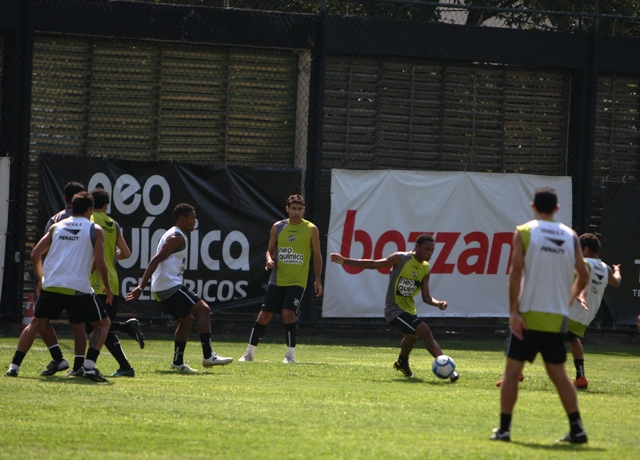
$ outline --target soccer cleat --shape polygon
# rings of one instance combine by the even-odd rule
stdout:
[[[503,441],[508,442],[511,440],[510,437],[510,432],[508,431],[502,432],[497,428],[496,427],[493,431],[494,434],[489,438],[490,440],[499,441]]]
[[[295,355],[292,353],[287,352],[285,355],[285,357],[282,362],[282,363],[287,364],[291,364],[295,363]]]
[[[583,444],[588,442],[586,433],[583,429],[580,433],[569,433],[562,438],[556,440],[556,443],[567,442],[574,444]]]
[[[143,349],[145,345],[145,339],[140,328],[139,321],[133,318],[126,321],[126,324],[129,326],[130,330],[128,334],[135,339],[138,343],[140,348]]]
[[[523,373],[520,373],[518,379],[521,383],[525,378],[525,377]],[[504,379],[500,379],[500,380],[496,382],[496,386],[499,387],[502,385]]]
[[[128,368],[130,369],[119,369],[112,374],[111,377],[133,377],[135,376],[135,372],[133,368]]]
[[[6,377],[18,377],[18,370],[13,368],[10,368],[5,374]]]
[[[173,364],[172,362],[170,369],[170,370],[174,370],[180,373],[186,373],[184,374],[191,373],[196,373],[199,371],[197,370],[192,368],[186,363],[179,365]]]
[[[459,380],[460,376],[457,371],[454,370],[454,371],[450,378],[450,381],[453,383],[457,382]]]
[[[51,376],[60,371],[68,369],[69,365],[66,359],[63,359],[59,361],[53,360],[48,364],[46,369],[41,372],[41,376]]]
[[[109,382],[100,372],[97,368],[87,369],[83,366],[79,371],[79,375],[87,379],[91,380],[95,382]]]
[[[581,377],[573,380],[573,382],[574,386],[578,389],[587,389],[588,385],[588,379],[584,376]]]
[[[203,365],[205,368],[209,368],[213,366],[220,365],[226,365],[232,362],[234,358],[228,357],[222,357],[216,354],[213,354],[210,358],[206,359],[203,359]]]
[[[396,370],[400,372],[406,377],[410,378],[414,376],[409,366],[408,361],[404,363],[401,363],[398,359],[393,365],[393,366]]]
[[[254,361],[254,359],[253,354],[248,351],[247,351],[243,354],[244,355],[237,360],[240,362],[250,362]]]
[[[80,369],[76,370],[72,370],[74,369],[67,371],[66,377],[81,377],[81,371]]]

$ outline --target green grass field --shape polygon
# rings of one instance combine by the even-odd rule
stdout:
[[[499,420],[499,389],[494,386],[504,367],[503,338],[480,342],[443,340],[440,336],[441,347],[455,359],[462,378],[455,384],[435,378],[430,369],[432,360],[424,349],[416,349],[411,357],[415,379],[406,379],[391,368],[398,351],[398,341],[349,340],[342,344],[337,340],[305,340],[302,330],[294,366],[281,363],[286,346],[266,340],[257,350],[256,361],[203,370],[200,346],[193,334],[184,358],[201,373],[181,376],[168,370],[172,354],[172,339],[149,340],[143,351],[129,338],[123,339],[124,348],[137,373],[135,378],[112,379],[108,385],[60,375],[46,378],[39,375],[51,358],[39,338],[24,361],[18,378],[2,377],[0,395],[0,458],[15,459],[27,458],[172,459],[393,459],[397,458],[508,459],[631,459],[640,457],[638,422],[640,418],[640,347],[636,338],[623,340],[627,345],[600,345],[585,343],[589,389],[579,393],[579,402],[589,440],[588,446],[554,445],[554,440],[568,432],[568,423],[559,399],[539,362],[525,366],[525,376],[514,415],[511,444],[487,440]],[[245,337],[213,343],[217,353],[237,359],[246,350]],[[5,373],[17,344],[17,337],[0,338],[0,359]],[[97,365],[107,376],[118,366],[105,349]],[[73,358],[72,341],[68,336],[60,341],[66,358]],[[275,324],[271,336],[277,335]]]

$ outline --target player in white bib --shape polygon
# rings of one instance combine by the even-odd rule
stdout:
[[[194,229],[197,221],[195,209],[190,204],[180,203],[174,209],[175,226],[164,233],[158,244],[156,253],[149,263],[138,286],[125,296],[127,301],[137,300],[147,284],[151,279],[151,293],[154,298],[161,303],[178,322],[174,337],[174,357],[170,369],[183,373],[192,373],[197,371],[184,362],[183,357],[193,320],[197,319],[197,327],[203,353],[203,366],[208,368],[213,366],[229,364],[234,359],[217,355],[212,349],[211,338],[210,308],[207,303],[183,284],[183,275],[186,265],[187,247],[187,238],[186,234]]]
[[[586,233],[580,236],[580,243],[585,262],[590,273],[588,285],[580,294],[569,309],[569,316],[568,331],[566,339],[574,359],[574,363],[576,370],[576,377],[573,381],[576,388],[586,389],[588,385],[588,380],[585,375],[584,366],[584,351],[580,338],[584,336],[586,329],[595,317],[601,305],[605,290],[608,284],[618,288],[621,283],[620,265],[616,264],[611,267],[600,260],[599,255],[601,244],[597,236],[592,233]]]

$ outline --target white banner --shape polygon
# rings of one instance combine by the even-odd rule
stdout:
[[[10,175],[9,171],[10,167],[10,157],[0,157],[0,299],[1,297],[3,280],[4,276],[4,267],[6,243],[6,239],[8,216],[9,192]]]
[[[560,207],[556,219],[571,226],[572,210],[572,178],[528,175],[451,172],[333,170],[331,189],[332,203],[327,248],[323,317],[382,317],[390,269],[366,270],[330,262],[328,254],[336,251],[346,257],[379,259],[398,251],[412,251],[417,236],[422,233],[432,233],[436,241],[435,251],[431,261],[430,291],[434,298],[447,301],[450,307],[444,312],[423,303],[419,294],[415,297],[418,316],[447,317],[489,317],[508,316],[507,272],[511,253],[512,237],[515,226],[534,218],[530,205],[536,187],[551,186],[558,192]]]

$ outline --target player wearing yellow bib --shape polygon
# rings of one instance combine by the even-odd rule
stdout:
[[[566,352],[563,338],[567,328],[569,306],[586,285],[588,280],[588,273],[582,258],[576,233],[569,227],[552,219],[559,209],[556,191],[548,186],[536,190],[531,206],[536,219],[517,227],[514,233],[512,258],[508,289],[510,314],[509,324],[511,333],[507,348],[507,361],[501,388],[500,406],[501,410],[500,425],[489,439],[499,441],[509,441],[512,415],[518,394],[518,381],[526,361],[533,362],[538,352],[542,355],[547,373],[555,386],[569,419],[570,433],[557,441],[575,443],[587,443],[587,438],[579,412],[576,391],[565,370]]]
[[[119,364],[118,370],[110,376],[117,377],[123,376],[135,377],[135,372],[124,353],[119,339],[115,332],[125,332],[138,342],[140,348],[144,348],[144,337],[140,329],[138,320],[134,318],[130,319],[125,322],[117,322],[119,291],[119,281],[116,266],[116,260],[122,260],[130,257],[131,252],[123,236],[120,225],[106,213],[110,200],[110,196],[108,192],[100,188],[96,188],[90,192],[94,198],[94,209],[91,220],[103,229],[105,237],[104,247],[105,261],[107,267],[109,281],[114,297],[111,305],[107,305],[104,299],[104,286],[99,277],[97,272],[93,272],[91,276],[92,286],[96,294],[106,307],[111,321],[110,329],[105,342],[106,347]],[[87,324],[87,332],[91,333],[91,326]]]
[[[590,273],[588,285],[578,296],[569,310],[568,332],[566,338],[573,357],[576,370],[576,377],[573,382],[576,388],[583,389],[588,388],[588,380],[585,375],[584,368],[584,352],[580,338],[584,336],[585,331],[596,315],[600,307],[605,289],[609,284],[615,287],[619,287],[621,283],[620,265],[609,266],[599,259],[599,254],[601,247],[600,241],[594,233],[586,233],[580,236],[580,244],[586,265]]]
[[[288,198],[286,208],[289,218],[276,222],[271,229],[268,249],[266,253],[266,270],[272,270],[262,308],[252,329],[247,350],[239,360],[241,362],[253,361],[256,348],[274,314],[281,313],[285,329],[285,334],[288,348],[283,363],[294,363],[297,338],[296,317],[306,288],[311,260],[313,256],[315,280],[314,287],[317,298],[322,295],[321,275],[323,261],[320,248],[319,231],[313,223],[304,219],[305,203],[302,195],[293,195]]]
[[[385,303],[385,318],[388,323],[399,328],[403,335],[400,354],[394,365],[395,369],[401,372],[407,377],[414,377],[409,365],[409,355],[420,337],[423,341],[425,347],[434,358],[444,354],[436,341],[429,327],[421,319],[416,316],[414,297],[421,292],[423,302],[445,311],[448,305],[446,301],[437,300],[431,296],[429,289],[430,266],[428,262],[433,254],[435,242],[432,236],[428,234],[422,234],[417,238],[414,250],[410,252],[397,252],[385,258],[376,260],[346,258],[339,254],[335,253],[330,254],[331,261],[340,264],[345,264],[368,269],[376,269],[386,267],[392,267]],[[450,379],[453,383],[459,379],[459,374],[455,371]]]

